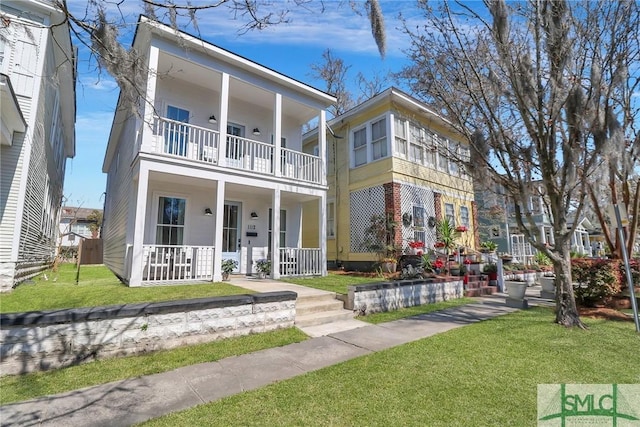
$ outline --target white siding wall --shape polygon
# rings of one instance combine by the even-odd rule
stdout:
[[[135,200],[135,183],[133,179],[133,172],[130,166],[133,159],[133,152],[132,147],[135,143],[135,117],[130,117],[124,126],[117,150],[108,172],[105,208],[104,216],[105,220],[102,233],[104,239],[103,262],[117,275],[122,278],[128,278],[125,262],[126,258],[127,244],[132,242],[132,236],[128,236],[129,223],[134,221],[135,210],[131,209]]]

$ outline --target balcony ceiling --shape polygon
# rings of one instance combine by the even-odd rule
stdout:
[[[158,75],[162,80],[174,79],[186,84],[196,85],[208,90],[213,90],[218,92],[221,85],[221,73],[196,64],[183,58],[177,57],[161,51],[159,57]],[[273,92],[268,91],[246,82],[235,78],[231,75],[230,84],[230,97],[273,110],[275,100]],[[283,115],[297,120],[302,124],[317,116],[319,111],[292,100],[283,96]]]

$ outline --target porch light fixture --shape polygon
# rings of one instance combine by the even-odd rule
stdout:
[[[258,129],[257,127],[253,129],[253,135],[259,136],[261,133],[259,129],[259,127]]]
[[[205,216],[212,216],[213,214],[212,215],[212,210],[209,208],[205,208],[204,213]]]
[[[434,228],[436,224],[436,220],[435,217],[431,216],[428,219],[428,225],[430,228]]]
[[[251,219],[258,219],[258,215],[257,212],[253,211],[255,212],[251,212],[250,215]]]
[[[208,120],[209,122],[209,123],[213,124],[217,123],[217,119],[216,119],[215,115],[211,115]]]

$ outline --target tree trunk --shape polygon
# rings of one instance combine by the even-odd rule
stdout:
[[[580,320],[576,304],[572,285],[571,264],[568,250],[566,254],[560,261],[553,261],[556,278],[556,323],[568,327],[572,327],[576,326],[586,330],[586,326]]]

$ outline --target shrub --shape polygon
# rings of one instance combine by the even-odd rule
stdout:
[[[573,286],[574,291],[577,301],[583,305],[593,305],[602,301],[609,297],[619,294],[622,289],[621,263],[617,260],[576,258],[571,261]]]

